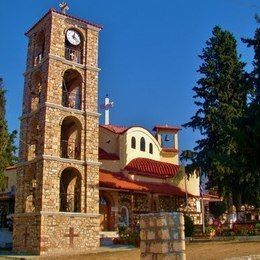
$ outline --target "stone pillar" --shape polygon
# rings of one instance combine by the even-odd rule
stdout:
[[[184,260],[186,259],[185,250],[184,218],[183,213],[176,212],[172,213],[155,213],[145,214],[141,215],[140,224],[141,231],[140,232],[141,243],[140,247],[141,253],[141,259],[148,260],[162,259],[163,260],[177,259]]]

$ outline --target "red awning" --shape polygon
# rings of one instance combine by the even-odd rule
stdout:
[[[121,172],[115,173],[109,172],[102,170],[100,170],[99,181],[100,179],[99,183],[100,187],[107,188],[123,190],[129,191],[144,192],[154,193],[161,194],[176,196],[185,197],[186,193],[181,189],[172,185],[164,183],[154,183],[142,182],[134,181],[130,180],[124,176]],[[191,194],[188,195],[191,196]]]

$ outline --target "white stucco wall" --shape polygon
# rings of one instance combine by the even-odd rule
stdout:
[[[150,132],[143,128],[139,127],[133,127],[129,129],[128,130],[123,136],[121,145],[126,148],[121,152],[125,154],[126,158],[125,159],[125,163],[128,164],[132,159],[140,157],[145,158],[156,160],[160,161],[160,152],[161,148],[158,142],[155,138]],[[145,140],[145,151],[141,151],[140,148],[140,143],[142,136]],[[132,137],[136,137],[136,147],[135,149],[131,148],[131,141]],[[149,151],[149,147],[150,143],[152,144],[153,148],[153,152],[152,155]]]

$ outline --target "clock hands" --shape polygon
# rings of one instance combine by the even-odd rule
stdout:
[[[70,30],[68,30],[67,38],[71,44],[76,45],[78,45],[80,42],[80,37],[77,32]]]

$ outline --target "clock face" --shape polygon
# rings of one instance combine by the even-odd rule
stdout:
[[[68,41],[73,45],[79,45],[81,42],[80,36],[78,32],[74,30],[70,29],[68,31],[67,29],[66,36]]]

